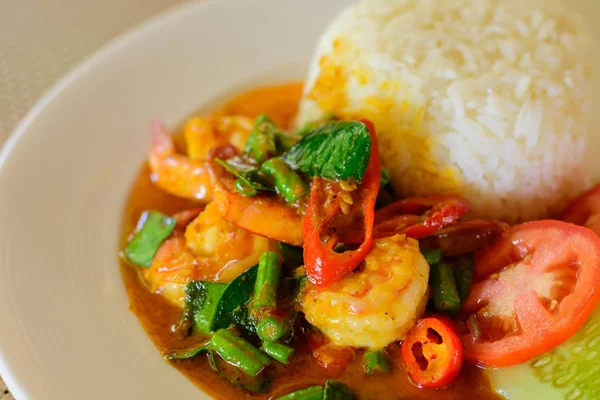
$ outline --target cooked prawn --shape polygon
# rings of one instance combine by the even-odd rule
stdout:
[[[342,279],[327,287],[308,286],[301,299],[301,306],[307,320],[319,329],[337,346],[381,348],[397,340],[401,340],[424,310],[427,300],[429,266],[420,252],[417,241],[402,235],[395,235],[390,237],[376,240],[373,248],[365,259],[363,267],[346,275]]]
[[[238,116],[222,116],[224,117],[202,118],[198,117],[190,119],[184,127],[184,136],[188,150],[188,156],[177,153],[172,136],[160,121],[154,121],[152,129],[152,143],[148,158],[152,180],[156,185],[170,193],[181,197],[209,201],[211,197],[210,188],[210,179],[207,168],[206,161],[209,150],[218,145],[231,144],[239,149],[243,148],[252,128],[252,120],[246,117]]]
[[[185,286],[192,280],[201,280],[221,282],[228,282],[257,263],[261,254],[265,251],[277,249],[276,242],[253,234],[238,228],[221,218],[216,204],[210,203],[186,228],[184,234],[176,232],[162,244],[154,258],[151,267],[143,271],[143,275],[153,291],[161,294],[174,304],[183,307],[185,294]]]

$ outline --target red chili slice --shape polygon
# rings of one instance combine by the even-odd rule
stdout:
[[[460,371],[463,360],[463,348],[453,323],[447,316],[437,316],[420,319],[406,337],[401,347],[402,357],[410,378],[417,386],[429,388],[441,388],[450,384],[456,377]]]

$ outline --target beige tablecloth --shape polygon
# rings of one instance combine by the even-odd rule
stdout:
[[[40,96],[75,65],[111,39],[143,21],[171,7],[190,0],[20,0],[16,1],[0,0],[0,145],[2,145],[16,125]],[[0,377],[0,400],[14,400],[12,396]],[[3,323],[0,317],[0,330]]]

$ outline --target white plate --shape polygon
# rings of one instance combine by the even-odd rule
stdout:
[[[164,361],[129,309],[116,255],[124,201],[149,144],[149,124],[152,116],[160,116],[172,127],[199,107],[249,86],[302,78],[321,30],[349,0],[230,0],[189,5],[156,19],[115,42],[78,67],[44,97],[13,134],[0,157],[0,373],[18,400],[168,399],[205,398],[194,385]]]
[[[352,0],[229,0],[182,7],[151,22],[121,38],[78,67],[45,96],[19,126],[0,156],[0,372],[18,400],[170,399],[203,398],[198,389],[164,361],[130,311],[116,256],[124,201],[149,145],[148,127],[152,116],[159,116],[172,127],[201,106],[208,106],[216,99],[254,85],[302,78],[319,34],[335,13]],[[597,0],[578,0],[581,5],[593,6]]]

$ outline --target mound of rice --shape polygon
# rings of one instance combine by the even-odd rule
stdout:
[[[585,167],[586,147],[590,146],[591,62],[588,56],[590,41],[580,19],[556,0],[363,0],[339,15],[322,37],[305,86],[298,123],[310,122],[328,111],[347,116],[360,116],[373,119],[378,131],[383,162],[392,172],[392,185],[402,196],[421,195],[436,192],[459,193],[471,201],[476,215],[516,222],[552,215],[571,198],[582,191],[591,179]]]

